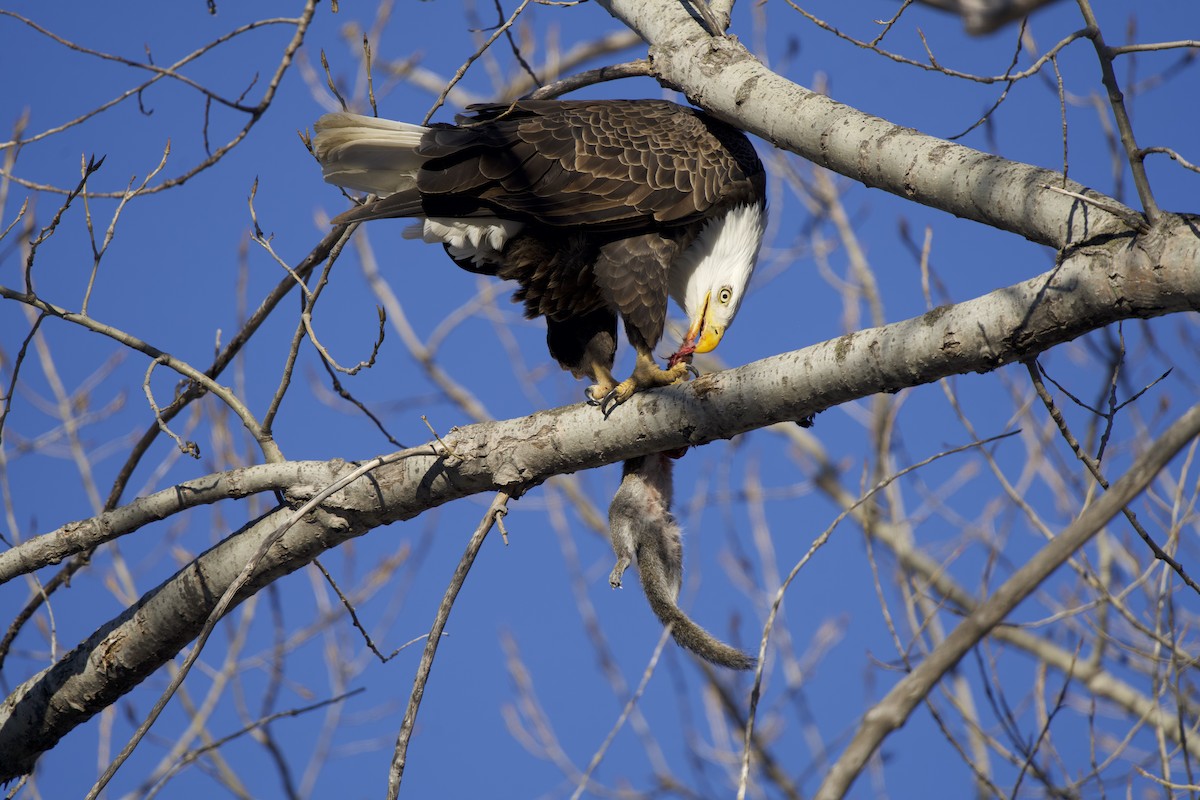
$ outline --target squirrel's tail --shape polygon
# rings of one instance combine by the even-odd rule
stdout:
[[[676,604],[675,593],[666,588],[678,586],[677,579],[673,580],[659,554],[652,548],[644,548],[639,552],[637,566],[642,587],[652,610],[664,625],[671,625],[672,636],[679,645],[713,664],[737,670],[750,670],[756,666],[756,658],[721,641],[691,619]]]

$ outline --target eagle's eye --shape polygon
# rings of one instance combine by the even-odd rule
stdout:
[[[718,302],[722,304],[727,304],[731,301],[733,294],[731,288],[727,287],[723,287],[718,294]]]

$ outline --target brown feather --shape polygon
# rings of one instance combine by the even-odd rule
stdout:
[[[417,180],[428,215],[457,217],[487,213],[551,227],[598,226],[610,231],[640,234],[666,224],[687,224],[703,217],[710,210],[740,197],[755,194],[762,175],[762,165],[741,133],[696,111],[665,101],[520,101],[512,106],[484,106],[460,121],[461,127],[434,127],[419,151],[428,158]]]

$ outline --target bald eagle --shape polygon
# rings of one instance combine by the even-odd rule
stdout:
[[[564,369],[593,382],[586,395],[607,411],[644,389],[672,384],[687,377],[691,353],[715,349],[739,310],[759,252],[766,216],[764,168],[744,133],[700,111],[661,100],[521,101],[508,105],[474,106],[454,124],[424,126],[344,113],[327,114],[316,121],[313,148],[327,182],[378,197],[334,218],[336,224],[397,217],[417,220],[404,235],[440,244],[461,268],[518,282],[514,300],[524,303],[526,317],[546,317],[548,350]],[[663,334],[669,295],[682,307],[690,323],[685,340],[663,370],[652,353]],[[613,376],[618,314],[637,357],[631,377],[619,384]]]

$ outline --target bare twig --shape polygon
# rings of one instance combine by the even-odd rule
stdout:
[[[1061,187],[1048,184],[1041,184],[1042,188],[1076,199],[1082,202],[1104,210],[1121,218],[1134,229],[1142,233],[1147,233],[1150,229],[1150,225],[1145,218],[1135,213],[1131,213],[1125,208],[1105,201],[1099,198],[1070,191]]]
[[[1177,40],[1179,41],[1156,42],[1109,47],[1109,52],[1114,56],[1142,52],[1154,52],[1175,49],[1200,49],[1200,40]]]
[[[963,137],[973,130],[986,123],[994,113],[1004,102],[1013,86],[1013,81],[1006,83],[1001,93],[987,110],[982,114],[978,120],[966,129],[957,134],[947,137],[949,141],[953,141]],[[1015,67],[1018,62],[1022,49],[1023,35],[1025,28],[1026,22],[1022,21],[1013,55],[1006,73],[1010,73]],[[932,63],[933,59],[932,51],[926,42],[923,33],[921,38]],[[1052,57],[1051,61],[1057,74],[1057,63]]]
[[[663,630],[644,670],[640,682],[628,699],[606,737],[594,754],[587,768],[577,782],[575,790],[571,796],[571,800],[578,800],[589,785],[592,774],[602,761],[613,741],[633,711],[655,670],[665,645],[670,638],[671,625],[667,625]]]
[[[231,390],[213,380],[187,363],[164,352],[144,341],[115,327],[100,322],[94,318],[70,311],[47,302],[32,293],[23,293],[0,285],[0,298],[17,301],[41,312],[78,325],[86,329],[103,335],[129,348],[149,356],[194,382],[203,385],[205,389],[220,398],[237,416],[254,437],[268,461],[282,461],[282,455],[273,439],[264,435],[260,425],[246,406]],[[157,424],[164,424],[165,415],[157,415]]]
[[[1093,11],[1089,0],[1076,0],[1086,23],[1086,35],[1092,40],[1101,70],[1103,84],[1107,91],[1109,104],[1113,112],[1143,210],[1151,225],[1157,222],[1161,215],[1145,170],[1144,159],[1137,145],[1132,123],[1125,105],[1124,98],[1113,68],[1113,53],[1108,47]]]
[[[249,115],[249,120],[230,140],[214,151],[205,159],[178,176],[146,189],[142,195],[154,194],[184,184],[219,161],[245,139],[272,103],[284,76],[290,67],[296,52],[304,41],[316,7],[317,0],[306,0],[304,9],[299,17],[260,20],[241,26],[188,55],[170,67],[158,67],[150,63],[137,62],[82,47],[55,35],[20,15],[0,9],[0,15],[15,18],[67,48],[106,60],[111,60],[154,73],[154,77],[73,120],[22,140],[0,143],[0,149],[25,144],[45,138],[82,123],[131,97],[139,97],[144,90],[158,80],[169,77],[191,86],[213,101],[225,104]],[[179,68],[224,43],[258,28],[280,24],[293,25],[296,30],[284,49],[279,62],[258,103],[250,106],[221,98],[177,72]],[[27,188],[63,194],[71,192],[57,187],[38,184],[7,174],[9,179]],[[91,197],[121,197],[123,192],[100,193],[90,192]]]
[[[32,276],[33,267],[36,260],[38,248],[55,233],[61,221],[63,216],[70,207],[75,197],[79,196],[86,188],[87,182],[90,176],[102,168],[106,157],[102,157],[97,161],[93,154],[84,164],[82,170],[83,174],[79,182],[74,189],[66,193],[66,197],[48,224],[42,228],[37,237],[30,242],[26,256],[24,275],[26,293],[33,294]]]
[[[429,421],[426,415],[422,414],[421,419],[442,449],[442,454],[448,455],[455,458],[459,457],[453,450],[440,436]]]
[[[379,651],[372,638],[359,619],[353,603],[346,596],[319,559],[315,559],[313,563],[336,594],[342,605],[350,615],[353,626],[359,631],[370,651],[378,658],[381,663],[386,663],[408,647],[426,637],[423,636],[415,638],[407,642],[386,656]]]
[[[46,312],[37,314],[31,326],[14,358],[9,384],[3,395],[3,406],[0,410],[0,444],[4,441],[5,422],[11,410],[13,396],[17,385],[22,366],[25,362],[29,346],[35,337],[41,324],[47,317]],[[0,653],[0,665],[4,658]]]
[[[1155,146],[1141,149],[1141,154],[1165,154],[1171,159],[1190,171],[1196,172],[1200,172],[1200,165],[1191,162],[1181,156],[1178,152],[1171,148],[1160,146]]]
[[[505,34],[532,0],[522,0],[516,9],[470,57],[463,63],[455,74],[446,85],[424,117],[423,124],[427,124],[434,114],[444,103],[451,90],[463,78],[470,67],[500,36]]]
[[[155,401],[151,385],[151,377],[154,370],[159,364],[163,363],[163,357],[159,356],[153,359],[148,366],[143,381],[143,390],[152,411],[161,431],[172,439],[182,453],[196,459],[200,458],[200,451],[198,445],[193,441],[184,442],[180,437],[170,430],[161,415],[161,410]]]
[[[158,795],[170,778],[208,753],[221,747],[241,737],[259,730],[280,719],[295,717],[344,701],[365,691],[362,687],[306,706],[286,710],[267,715],[234,732],[212,742],[188,752],[178,759],[145,796],[149,800]]]
[[[824,20],[817,17],[800,6],[793,0],[786,0],[791,7],[815,25],[856,46],[873,51],[895,62],[929,71],[939,72],[948,76],[985,84],[998,83],[1010,83],[1022,80],[1037,74],[1049,62],[1050,58],[1075,41],[1088,35],[1085,28],[1071,33],[1057,43],[1045,54],[1026,69],[1016,73],[1008,73],[992,76],[985,76],[962,72],[950,69],[934,62],[929,63],[921,62],[884,50],[877,45],[878,39],[873,42],[862,41],[846,34]]]
[[[398,796],[406,762],[407,749],[439,642],[455,600],[487,535],[501,510],[505,508],[510,496],[507,492],[498,492],[470,540],[439,606],[418,667],[410,697],[397,739],[388,780],[388,800],[394,800]]]
[[[577,73],[544,86],[530,93],[529,98],[542,99],[554,98],[585,87],[609,81],[633,77],[651,76],[653,72],[649,59],[638,59],[629,62],[601,67]]]
[[[101,245],[97,247],[92,226],[88,195],[85,190],[84,203],[87,210],[87,225],[93,253],[93,264],[81,308],[81,313],[86,316],[88,312],[88,306],[101,260],[113,240],[117,223],[128,201],[144,192],[152,179],[159,174],[166,165],[170,152],[170,141],[165,146],[159,163],[146,177],[137,189],[132,189],[135,178],[131,179],[114,212]]]

